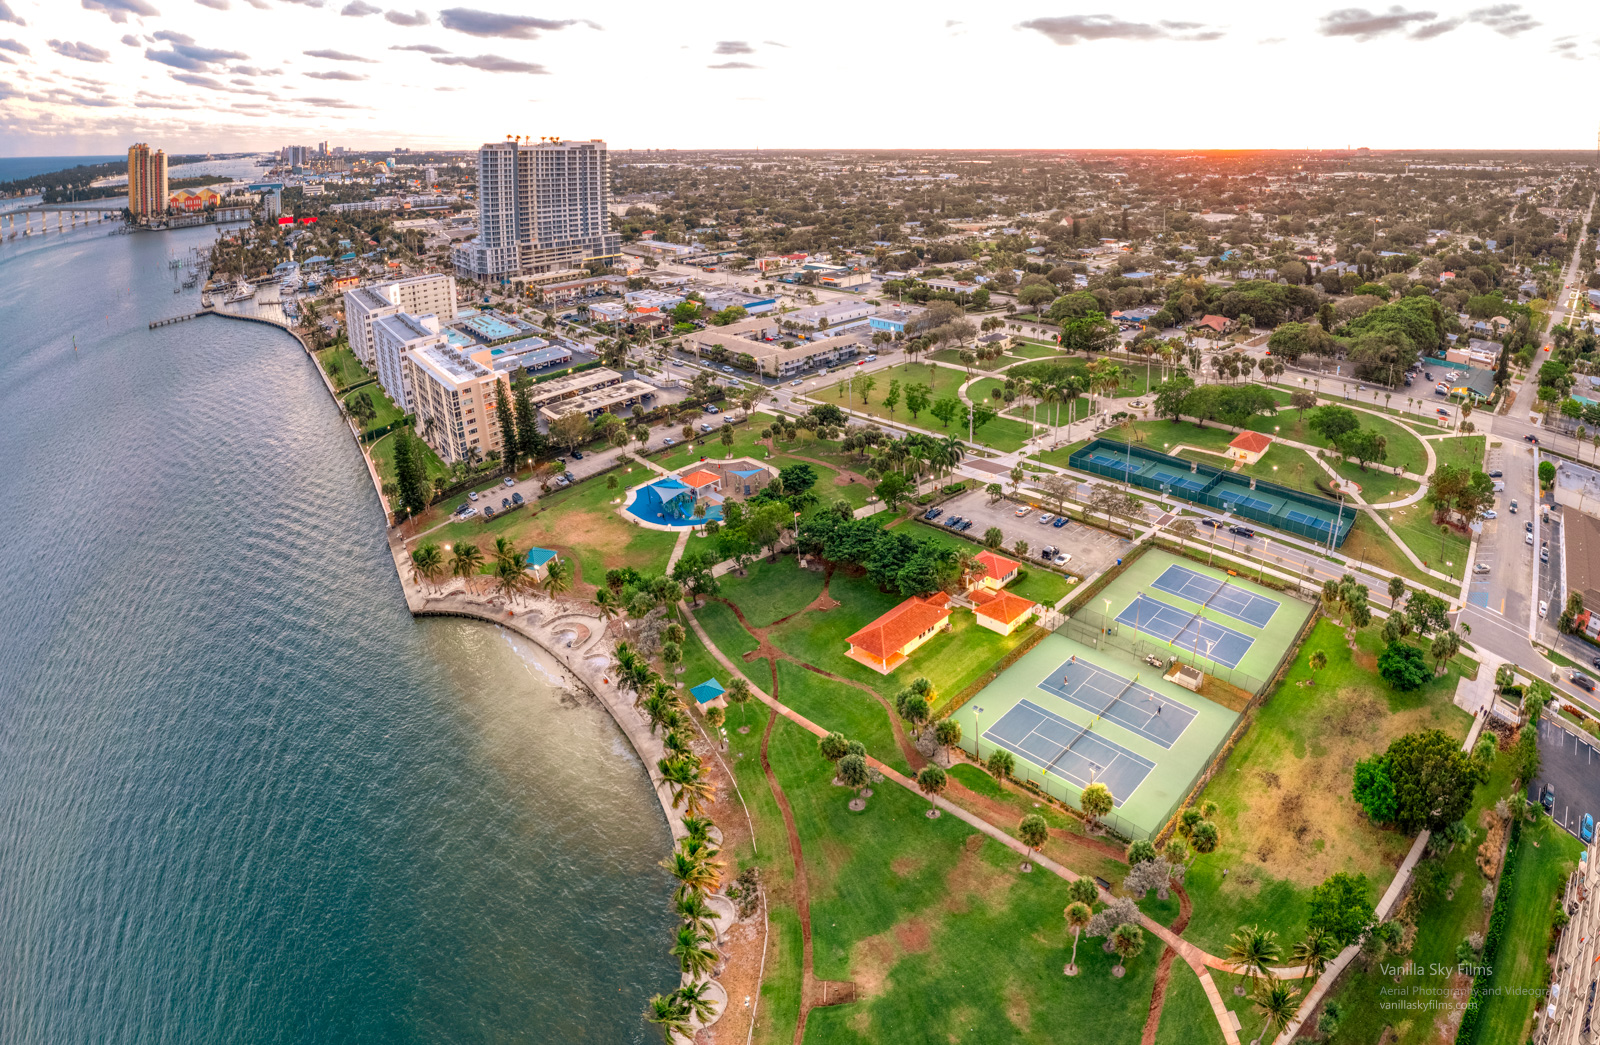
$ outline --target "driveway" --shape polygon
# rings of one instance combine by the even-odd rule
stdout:
[[[1529,783],[1527,794],[1528,800],[1536,802],[1546,782],[1554,786],[1555,796],[1553,815],[1557,822],[1576,837],[1584,814],[1600,817],[1600,753],[1593,738],[1581,733],[1569,732],[1546,717],[1539,724],[1538,745],[1541,761],[1540,773]]]
[[[1047,512],[1037,508],[1021,519],[1014,514],[1019,504],[1006,498],[990,505],[988,494],[979,490],[964,493],[943,503],[944,513],[933,525],[941,525],[954,515],[973,520],[974,524],[963,536],[980,540],[990,526],[997,526],[1005,536],[1000,552],[1014,556],[1017,540],[1027,541],[1029,549],[1026,559],[1036,564],[1043,547],[1052,546],[1072,556],[1065,570],[1079,576],[1091,576],[1112,565],[1132,545],[1129,541],[1103,530],[1070,520],[1060,528],[1038,522]]]

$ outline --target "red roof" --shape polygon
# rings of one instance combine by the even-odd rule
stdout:
[[[927,599],[914,596],[889,611],[847,639],[850,645],[880,660],[886,660],[920,635],[937,626],[949,617],[948,596],[941,592]]]
[[[1207,315],[1201,319],[1197,325],[1204,326],[1220,331],[1224,330],[1230,321],[1225,317],[1213,315]]]
[[[706,470],[700,469],[683,476],[682,481],[690,487],[698,488],[719,482],[721,477],[715,473]]]
[[[1037,603],[1009,592],[1002,591],[994,594],[977,605],[975,609],[976,614],[1008,625],[1037,610]]]
[[[985,551],[975,556],[975,560],[984,567],[986,577],[996,581],[1001,581],[1018,569],[1018,563],[998,555],[990,551]]]
[[[1230,447],[1252,453],[1263,452],[1271,446],[1273,440],[1264,434],[1252,431],[1243,431],[1229,443]]]

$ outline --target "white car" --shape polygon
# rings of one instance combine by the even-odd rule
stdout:
[[[1539,601],[1538,613],[1540,618],[1542,619],[1546,618],[1548,609],[1548,601],[1544,600]]]
[[[1530,531],[1525,534],[1525,544],[1531,547],[1534,543],[1533,535]]]
[[[1066,566],[1071,560],[1072,556],[1068,553],[1060,552],[1055,555],[1052,561],[1056,566]]]
[[[1047,525],[1053,521],[1055,517],[1052,513],[1043,513],[1037,521],[1041,525]]]
[[[1492,520],[1497,518],[1497,512],[1492,509],[1483,512],[1481,517],[1486,520]]]
[[[1032,506],[1025,505],[1018,508],[1014,513],[1016,517],[1024,517],[1032,511]]]
[[[790,382],[791,386],[799,386],[803,384],[803,379],[797,379]]]

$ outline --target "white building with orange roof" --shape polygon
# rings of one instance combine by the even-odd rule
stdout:
[[[847,656],[881,674],[887,675],[903,664],[914,651],[942,630],[949,630],[951,610],[948,594],[937,592],[927,597],[913,596],[870,623],[848,638]]]
[[[981,626],[1003,635],[1009,635],[1041,610],[1039,605],[1031,600],[1004,590],[992,591],[986,587],[980,586],[966,596],[973,605],[976,621]]]
[[[1000,589],[1017,577],[1020,567],[1019,563],[999,555],[991,551],[986,550],[976,555],[977,570],[969,576],[969,591],[981,586],[993,591]]]
[[[1272,438],[1261,433],[1252,431],[1243,431],[1229,443],[1229,457],[1240,463],[1247,465],[1257,463],[1273,443]]]

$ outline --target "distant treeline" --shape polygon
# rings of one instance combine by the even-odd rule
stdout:
[[[84,201],[117,197],[125,195],[128,190],[125,184],[97,186],[78,189],[45,189],[42,195],[44,203],[54,203],[78,200]],[[169,192],[229,182],[230,177],[218,175],[210,175],[187,178],[169,178]]]
[[[92,183],[98,179],[127,174],[127,161],[119,159],[111,162],[80,165],[65,169],[0,183],[0,196],[29,195],[37,193],[46,194],[46,202],[54,202],[66,199],[69,194],[76,193],[78,198],[91,199],[105,197],[106,193],[90,194]],[[168,157],[169,168],[184,164],[205,161],[205,155],[179,155]],[[171,187],[176,188],[195,179],[171,180]],[[214,177],[199,183],[208,184],[227,179]],[[110,195],[120,194],[124,189],[114,186]],[[213,159],[230,158],[215,155]]]

